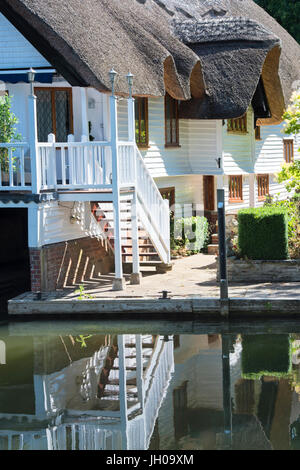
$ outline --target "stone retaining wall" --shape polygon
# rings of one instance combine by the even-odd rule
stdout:
[[[228,280],[232,282],[300,282],[300,260],[278,260],[273,261],[257,260],[241,260],[232,258],[228,258]],[[219,271],[217,276],[219,281]],[[218,269],[219,270],[219,263],[217,263]]]

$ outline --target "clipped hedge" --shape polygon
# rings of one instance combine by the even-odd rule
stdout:
[[[208,220],[204,217],[197,216],[195,217],[181,218],[174,220],[174,230],[173,237],[175,245],[181,246],[185,246],[186,250],[197,253],[201,251],[207,245],[209,238],[209,225]]]
[[[238,244],[241,256],[256,260],[281,260],[288,259],[289,255],[288,250],[288,219],[286,209],[269,206],[239,210],[238,217]]]
[[[284,377],[289,376],[292,370],[292,350],[290,338],[288,334],[279,334],[277,335],[243,335],[242,340],[242,377],[245,379],[259,379],[263,376]]]

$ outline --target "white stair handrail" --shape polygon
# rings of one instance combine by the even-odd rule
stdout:
[[[138,200],[142,210],[139,211],[139,216],[143,225],[147,229],[151,228],[152,233],[156,233],[157,243],[152,240],[160,256],[166,263],[170,263],[170,245],[169,202],[162,197],[157,186],[150,173],[135,142],[122,142],[118,142],[119,152],[120,181],[122,187],[134,186],[136,188]]]

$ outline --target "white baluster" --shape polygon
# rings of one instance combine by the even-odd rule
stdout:
[[[62,184],[65,188],[66,184],[66,154],[65,149],[63,146],[61,149],[61,166],[62,180]]]
[[[49,186],[53,186],[56,187],[57,183],[56,161],[56,148],[55,146],[56,138],[54,134],[49,134],[48,137],[48,143],[52,144],[51,150],[49,151],[48,158],[48,182]]]
[[[71,146],[73,145],[69,145],[68,148],[68,152],[69,172],[69,183],[70,185],[74,185],[75,183],[75,172],[74,165],[75,167],[74,158],[74,147]],[[70,134],[69,136],[68,134],[68,142],[69,144],[74,143],[75,140],[74,135]]]
[[[12,187],[14,186],[14,182],[13,165],[13,161],[12,148],[9,148],[8,150],[9,168],[9,186]]]
[[[37,145],[38,143],[37,120],[36,100],[37,100],[36,96],[31,95],[28,97],[29,101],[29,137],[30,150],[31,166],[32,191],[35,195],[39,193],[41,188],[41,160],[39,150]]]
[[[80,175],[80,183],[84,185],[89,184],[89,170],[88,157],[87,146],[85,145],[81,147],[80,148],[80,163],[81,161],[80,170],[81,174]],[[86,144],[88,142],[88,138],[86,135],[82,135],[81,138],[81,142]]]
[[[107,180],[106,167],[106,158],[107,148],[105,147],[101,147],[100,150],[101,165],[103,170],[103,177],[102,184],[106,184]]]
[[[21,147],[20,152],[20,168],[21,186],[24,187],[25,187],[25,156],[24,147]]]

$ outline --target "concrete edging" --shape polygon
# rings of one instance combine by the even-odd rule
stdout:
[[[143,299],[137,298],[130,298],[86,300],[39,300],[13,299],[8,302],[8,314],[14,317],[21,316],[28,317],[32,316],[45,317],[53,315],[60,317],[69,316],[85,316],[93,315],[100,319],[106,316],[123,319],[131,315],[140,315],[144,319],[160,315],[162,319],[174,315],[182,315],[182,321],[191,316],[195,318],[208,316],[212,316],[224,319],[224,315],[221,315],[221,305],[224,309],[224,303],[221,303],[219,298],[194,297],[162,299],[154,298]],[[273,316],[300,316],[300,299],[290,298],[279,299],[273,298],[231,298],[227,304],[230,318],[240,318],[252,316],[263,318]]]

